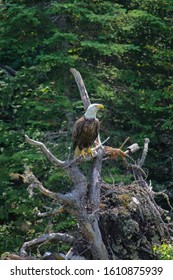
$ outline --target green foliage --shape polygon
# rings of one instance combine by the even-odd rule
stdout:
[[[163,244],[159,246],[157,245],[154,246],[153,249],[156,254],[157,254],[159,259],[162,260],[173,260],[173,245],[171,244],[163,243]]]
[[[149,170],[150,177],[156,189],[167,188],[171,191],[172,187],[172,155],[173,151],[172,134],[173,112],[172,108],[173,94],[173,82],[172,75],[173,55],[172,46],[173,36],[172,19],[173,5],[172,0],[134,0],[122,1],[100,0],[90,1],[84,0],[48,1],[34,0],[30,1],[22,0],[4,0],[1,5],[0,40],[0,66],[7,65],[18,71],[14,77],[10,76],[2,67],[0,71],[0,185],[1,189],[0,204],[1,221],[0,236],[0,253],[7,251],[17,251],[24,241],[44,232],[47,222],[37,219],[34,208],[45,211],[44,206],[50,206],[50,201],[37,194],[33,199],[29,199],[25,186],[22,182],[11,180],[10,173],[23,173],[25,165],[29,166],[46,187],[52,190],[62,191],[69,190],[72,186],[64,172],[51,167],[41,153],[34,148],[24,143],[24,133],[33,138],[42,141],[51,149],[56,156],[63,160],[72,155],[71,127],[75,119],[83,113],[83,109],[74,79],[69,71],[69,67],[74,67],[81,72],[92,102],[101,102],[105,104],[106,110],[101,116],[101,140],[111,136],[108,145],[119,147],[126,137],[130,136],[129,145],[137,141],[142,148],[144,138],[149,137],[151,142],[146,166]],[[103,179],[109,183],[130,182],[130,176],[119,161],[104,162]],[[61,216],[53,225],[54,229],[61,230],[73,228],[74,224],[65,216]],[[83,167],[89,173],[90,164]],[[139,153],[134,156],[139,157]]]

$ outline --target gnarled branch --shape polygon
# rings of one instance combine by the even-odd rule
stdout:
[[[144,141],[144,146],[142,155],[140,160],[139,161],[138,165],[141,167],[142,167],[145,161],[148,151],[148,146],[150,142],[151,141],[147,138],[145,138]]]
[[[73,245],[74,241],[75,241],[74,237],[71,236],[67,234],[57,233],[48,233],[50,234],[45,234],[40,237],[34,239],[30,241],[24,243],[20,250],[20,256],[22,257],[24,257],[28,256],[27,250],[28,250],[32,247],[46,242],[55,241],[61,241]]]
[[[74,77],[78,87],[82,101],[83,101],[85,112],[90,104],[91,104],[88,93],[87,92],[86,88],[80,73],[75,68],[71,68],[70,70]]]
[[[42,184],[36,177],[32,172],[27,169],[26,168],[24,175],[23,173],[24,182],[29,184],[28,191],[31,197],[33,194],[33,190],[34,188],[38,189],[41,193],[50,198],[54,200],[59,200],[63,202],[65,204],[69,203],[71,200],[70,196],[64,195],[60,193],[56,193],[49,190],[42,185]]]
[[[36,141],[30,138],[26,135],[25,134],[25,138],[26,142],[37,147],[39,147],[46,156],[49,161],[55,166],[60,167],[64,167],[62,166],[66,163],[65,162],[58,159],[50,152],[42,142],[38,141]]]

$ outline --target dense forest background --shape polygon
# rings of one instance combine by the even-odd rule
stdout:
[[[101,140],[111,137],[107,144],[118,148],[126,138],[130,135],[129,145],[135,142],[142,146],[145,137],[150,138],[150,147],[145,166],[148,170],[148,178],[151,182],[154,190],[166,190],[173,204],[173,60],[173,0],[105,0],[61,0],[53,1],[1,0],[0,5],[0,155],[0,254],[6,251],[18,251],[24,241],[29,240],[45,232],[75,230],[76,223],[72,216],[62,214],[57,218],[38,219],[36,214],[37,210],[44,211],[46,207],[50,207],[50,201],[39,194],[32,198],[28,198],[27,187],[16,175],[23,173],[25,166],[29,166],[37,177],[50,189],[56,191],[68,190],[71,182],[62,170],[57,171],[47,161],[42,154],[33,147],[26,144],[24,140],[25,133],[35,140],[43,141],[57,157],[63,160],[73,156],[71,133],[73,123],[84,111],[74,79],[70,72],[71,67],[76,68],[81,74],[83,78],[92,102],[99,102],[105,105],[105,111],[98,116],[101,120]],[[105,162],[102,175],[105,182],[117,184],[130,181],[130,177],[120,160]],[[165,208],[171,210],[164,199],[159,202]],[[66,250],[65,244],[59,244],[57,250]],[[86,164],[85,173],[90,168]]]

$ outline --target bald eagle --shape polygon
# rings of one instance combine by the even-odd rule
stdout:
[[[99,121],[96,117],[97,112],[99,109],[103,109],[105,107],[101,104],[90,104],[85,114],[75,122],[72,133],[74,145],[74,156],[75,158],[81,155],[84,157],[88,152],[88,154],[93,155],[92,151],[90,147],[94,142],[96,139],[98,135],[100,125]],[[87,153],[86,152],[87,149]]]

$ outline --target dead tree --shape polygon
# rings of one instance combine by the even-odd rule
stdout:
[[[157,205],[154,199],[155,194],[150,186],[146,183],[145,173],[142,168],[148,149],[149,140],[145,139],[144,147],[141,159],[137,162],[128,163],[128,156],[139,148],[137,144],[133,144],[123,153],[121,145],[120,149],[105,146],[99,141],[97,146],[94,150],[94,157],[89,156],[85,159],[81,157],[72,160],[62,161],[56,158],[47,148],[42,142],[31,139],[26,134],[25,138],[27,143],[33,145],[41,150],[51,164],[58,168],[64,169],[73,183],[73,187],[71,191],[64,194],[57,192],[53,192],[43,186],[43,185],[30,170],[26,170],[23,179],[29,185],[28,190],[31,197],[34,193],[34,188],[38,190],[44,195],[56,201],[61,206],[51,212],[41,213],[37,215],[44,217],[46,216],[57,215],[63,211],[70,213],[77,219],[79,230],[78,236],[74,237],[68,234],[62,233],[54,233],[46,234],[27,242],[25,242],[20,250],[19,258],[23,259],[34,258],[28,255],[28,251],[34,247],[45,242],[55,242],[62,241],[71,245],[71,250],[66,254],[65,259],[72,259],[77,258],[106,260],[109,259],[132,259],[155,258],[152,248],[154,240],[160,242],[165,238],[169,238],[172,233],[172,225],[168,225],[164,220],[165,211]],[[108,160],[116,158],[118,156],[122,157],[127,169],[134,175],[134,182],[130,185],[117,186],[105,184],[101,179],[101,174],[103,158]],[[86,110],[90,103],[89,97],[80,73],[74,69],[71,69],[79,89],[82,101]],[[90,182],[86,177],[80,169],[80,165],[87,160],[93,161]]]

